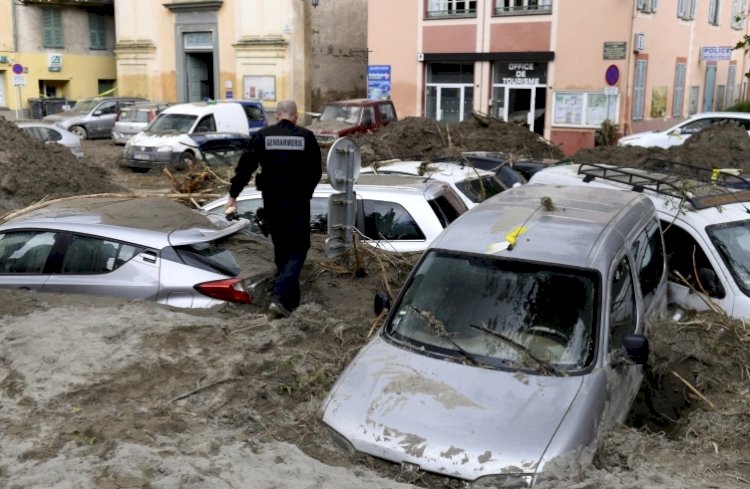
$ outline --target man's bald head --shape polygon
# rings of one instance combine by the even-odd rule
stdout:
[[[284,119],[288,120],[296,124],[298,116],[297,107],[295,102],[291,100],[281,100],[277,105],[275,115],[277,121]]]

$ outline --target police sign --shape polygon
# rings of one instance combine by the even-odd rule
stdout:
[[[732,47],[728,46],[703,46],[701,48],[700,59],[703,61],[718,61],[729,60],[731,59]]]

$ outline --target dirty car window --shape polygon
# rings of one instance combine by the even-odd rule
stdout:
[[[455,345],[488,366],[537,370],[538,366],[528,360],[520,349],[481,329],[491,330],[524,346],[533,354],[563,370],[576,370],[590,365],[593,360],[597,326],[596,315],[599,281],[596,272],[552,267],[545,265],[431,250],[420,264],[401,301],[397,304],[391,321],[385,331],[387,337],[416,346],[429,354],[460,359],[464,357]]]

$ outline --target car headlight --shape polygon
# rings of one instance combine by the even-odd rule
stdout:
[[[354,447],[349,440],[339,433],[333,429],[329,427],[329,432],[333,442],[340,448],[349,453],[354,453],[355,451]]]
[[[484,488],[489,489],[523,489],[532,487],[533,479],[533,475],[529,474],[498,474],[496,475],[486,476],[478,479],[469,486],[473,489],[480,489]]]

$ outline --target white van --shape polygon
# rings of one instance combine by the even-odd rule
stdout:
[[[720,309],[733,318],[750,319],[750,180],[720,171],[653,159],[642,169],[622,168],[601,164],[575,164],[552,167],[536,173],[528,183],[605,187],[642,192],[653,200],[662,224],[670,274],[669,290],[670,302],[685,308],[699,310]]]
[[[147,171],[152,168],[169,166],[174,168],[181,169],[198,160],[202,157],[190,135],[201,133],[237,133],[248,137],[249,129],[246,115],[242,105],[235,103],[200,102],[179,104],[168,107],[143,131],[130,138],[125,147],[125,165],[136,171]]]

